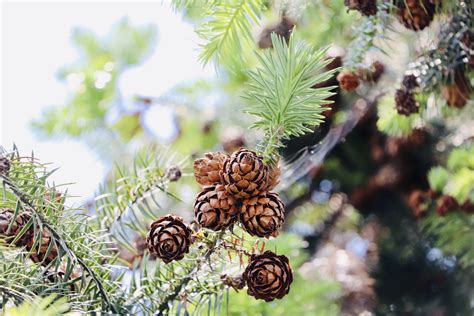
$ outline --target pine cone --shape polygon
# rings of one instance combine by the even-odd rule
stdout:
[[[235,221],[238,211],[237,201],[231,195],[227,193],[224,186],[219,184],[204,187],[197,197],[194,206],[195,218],[200,225],[206,228],[216,231],[221,230],[229,226]]]
[[[179,167],[177,166],[170,166],[165,172],[165,176],[169,181],[174,182],[178,181],[181,178],[182,174],[182,173]]]
[[[0,208],[0,235],[8,244],[15,239],[23,228],[28,222],[30,217],[28,213],[17,214],[14,222],[11,226],[9,231],[8,229],[16,211],[8,208]],[[22,237],[18,239],[15,245],[20,247],[25,245],[28,238],[29,238],[27,231]]]
[[[283,255],[277,255],[271,251],[267,251],[260,255],[252,255],[250,261],[243,274],[243,277],[247,284],[248,288],[247,293],[257,299],[262,299],[268,302],[276,299],[280,299],[284,296],[289,293],[290,287],[293,280],[293,274],[287,257]]]
[[[446,84],[441,87],[441,91],[443,96],[446,100],[448,105],[453,107],[460,108],[464,107],[469,99],[470,99],[470,95],[472,90],[469,80],[463,75],[456,75],[454,83],[450,84]]]
[[[436,6],[431,0],[398,0],[398,7],[399,9],[397,13],[399,19],[403,25],[407,28],[415,31],[422,30],[430,24],[434,17]]]
[[[459,206],[455,198],[451,196],[447,195],[442,195],[437,201],[437,213],[441,216],[445,216],[448,212],[455,211]]]
[[[348,10],[355,10],[359,11],[362,15],[367,16],[375,15],[377,12],[376,0],[344,0],[344,4],[348,7]]]
[[[240,220],[246,232],[253,236],[265,237],[267,238],[271,236],[276,237],[280,228],[283,226],[284,220],[284,205],[277,193],[264,193],[262,194],[242,201],[240,216]]]
[[[474,203],[468,198],[461,206],[462,211],[463,211],[468,214],[473,214],[474,212]]]
[[[354,91],[359,85],[359,79],[356,73],[345,71],[347,72],[341,72],[337,77],[337,79],[339,83],[341,88],[346,91]]]
[[[224,129],[220,136],[220,141],[223,148],[225,152],[230,154],[246,146],[246,142],[244,132],[239,127],[231,126]]]
[[[417,113],[419,109],[419,105],[416,101],[414,95],[410,90],[402,89],[398,89],[395,94],[395,97],[396,109],[399,114],[408,116],[413,113]]]
[[[151,254],[162,259],[166,264],[174,260],[181,260],[184,256],[184,254],[189,252],[189,247],[191,243],[191,236],[192,232],[190,228],[184,223],[182,218],[169,214],[159,218],[159,219],[152,223],[147,238],[147,247]]]
[[[402,87],[406,88],[405,89],[410,91],[414,89],[415,88],[419,87],[419,85],[417,81],[417,78],[413,75],[405,75],[402,80]]]
[[[0,155],[0,174],[7,175],[8,175],[9,169],[10,171],[11,164],[8,158],[4,157],[5,156]]]
[[[38,226],[36,234],[32,233],[26,244],[26,249],[30,252],[29,255],[30,259],[35,262],[44,265],[49,265],[52,261],[58,257],[58,248],[55,241],[52,233],[48,228],[44,227],[42,231],[38,233]],[[35,242],[41,235],[41,240],[35,244]]]
[[[237,198],[249,198],[257,195],[266,189],[268,177],[268,168],[263,162],[263,158],[253,151],[245,149],[241,149],[238,151],[233,153],[231,157],[227,158],[224,163],[223,169],[221,172],[221,179],[226,188],[227,192]]]
[[[196,180],[199,184],[203,186],[218,183],[221,181],[220,175],[220,171],[222,170],[224,162],[228,155],[223,153],[214,152],[210,152],[205,154],[203,158],[196,159],[194,162],[194,173]]]
[[[238,290],[239,290],[243,289],[245,285],[245,281],[242,276],[238,276],[234,277],[224,274],[222,276],[221,274],[221,279],[226,286],[231,287],[238,292]]]
[[[378,61],[376,61],[372,63],[368,69],[358,69],[357,74],[358,78],[362,79],[362,80],[370,82],[375,83],[380,79],[385,70],[385,68],[384,64]]]
[[[295,24],[294,22],[284,15],[281,20],[277,25],[270,26],[265,28],[262,32],[258,41],[259,48],[263,49],[272,48],[273,46],[271,39],[271,34],[274,33],[284,38],[287,43],[289,40]]]
[[[408,203],[414,214],[416,218],[424,217],[427,213],[429,204],[428,194],[425,192],[421,190],[415,190],[413,191],[412,191],[409,197],[409,201]]]

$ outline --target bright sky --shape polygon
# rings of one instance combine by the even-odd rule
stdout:
[[[144,64],[125,73],[120,83],[121,89],[124,97],[136,95],[158,96],[180,82],[214,75],[212,67],[203,69],[197,60],[198,50],[198,39],[193,30],[192,26],[182,21],[181,15],[173,12],[166,1],[156,1],[152,3],[123,2],[119,3],[111,2],[99,3],[83,2],[79,3],[61,2],[53,3],[8,1],[2,3],[1,28],[1,69],[0,144],[9,149],[15,141],[22,153],[27,154],[34,150],[36,156],[44,162],[54,162],[54,166],[61,168],[52,179],[58,183],[74,182],[68,191],[72,194],[86,197],[92,195],[106,172],[106,168],[84,144],[68,140],[41,141],[33,135],[28,123],[38,117],[45,106],[63,104],[69,94],[66,85],[57,81],[55,75],[58,68],[75,60],[77,54],[70,41],[71,29],[75,26],[85,27],[101,35],[105,35],[112,25],[126,15],[134,25],[152,23],[158,26],[158,43],[153,54]],[[167,123],[161,115],[154,115],[156,127]]]

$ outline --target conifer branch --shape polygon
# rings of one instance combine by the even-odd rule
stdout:
[[[264,158],[271,161],[276,148],[282,147],[282,140],[297,136],[301,136],[307,132],[311,132],[313,127],[317,126],[322,122],[324,117],[321,113],[327,109],[323,106],[332,102],[326,99],[334,94],[330,91],[335,87],[313,88],[316,84],[329,79],[337,69],[325,72],[324,67],[332,61],[325,58],[326,48],[315,51],[309,44],[302,42],[296,42],[294,31],[288,44],[276,34],[272,34],[273,50],[268,50],[258,53],[259,67],[255,70],[247,72],[250,78],[246,91],[243,96],[249,103],[244,111],[259,118],[251,127],[263,130],[265,138],[260,147],[260,151]]]
[[[233,0],[229,1],[219,1],[215,4],[210,6],[206,15],[214,17],[210,21],[206,22],[196,32],[206,41],[202,46],[203,51],[200,55],[200,59],[205,65],[215,56],[217,63],[225,53],[234,52],[236,48],[239,52],[243,41],[252,41],[252,27],[259,24],[260,11],[263,6],[263,0]]]

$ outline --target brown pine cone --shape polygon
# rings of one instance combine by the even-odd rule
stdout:
[[[245,231],[254,236],[263,237],[267,238],[271,236],[276,237],[284,222],[284,217],[285,207],[277,193],[265,193],[243,201],[242,202],[240,214],[240,220]]]
[[[220,171],[222,170],[224,161],[228,156],[227,154],[216,152],[211,152],[205,154],[203,158],[196,159],[194,162],[194,173],[196,180],[199,184],[203,186],[218,183],[221,181],[220,176]]]
[[[8,175],[9,169],[10,171],[11,164],[8,158],[4,157],[5,156],[0,155],[0,174],[7,175]]]
[[[441,87],[441,91],[444,98],[445,98],[448,105],[454,107],[459,108],[463,108],[466,104],[470,98],[470,96],[472,89],[469,80],[463,75],[457,75],[454,81],[454,83],[446,84]]]
[[[346,91],[351,92],[349,91],[354,91],[359,85],[359,79],[356,73],[345,71],[347,72],[341,72],[337,77],[337,79],[341,88]]]
[[[395,103],[396,109],[398,113],[399,114],[408,116],[413,113],[417,113],[419,109],[419,105],[418,103],[415,99],[414,94],[410,90],[402,89],[398,89],[395,94]]]
[[[0,235],[8,244],[15,239],[23,228],[28,222],[30,217],[29,213],[25,212],[17,215],[13,224],[11,226],[9,231],[8,229],[10,224],[13,219],[15,211],[11,209],[7,208],[0,208]],[[28,232],[26,232],[22,237],[18,239],[15,245],[20,247],[25,245],[27,240],[29,237]]]
[[[424,217],[427,213],[429,204],[429,200],[428,193],[421,190],[413,190],[410,195],[408,203],[414,214],[416,218]]]
[[[224,274],[222,276],[221,274],[221,279],[223,282],[223,284],[229,287],[232,287],[237,293],[239,289],[240,290],[243,289],[245,285],[245,281],[242,276],[238,276],[234,277]]]
[[[151,254],[162,259],[166,264],[174,260],[181,260],[185,254],[189,252],[189,247],[191,243],[191,237],[192,231],[183,221],[181,217],[169,214],[159,218],[159,219],[152,223],[147,238],[147,247]]]
[[[437,213],[441,216],[443,216],[452,211],[455,211],[459,206],[455,198],[451,196],[447,195],[442,195],[437,201]]]
[[[436,6],[431,0],[398,0],[398,6],[399,10],[398,10],[397,14],[400,21],[406,28],[417,31],[422,30],[430,24],[434,17]]]
[[[41,263],[43,265],[47,265],[51,263],[55,259],[58,257],[58,248],[52,233],[48,228],[44,227],[40,233],[37,226],[37,231],[35,235],[34,232],[28,240],[26,245],[26,249],[30,252],[29,256],[31,260],[37,263]],[[35,242],[40,236],[42,238],[36,244]]]
[[[258,41],[259,48],[263,49],[272,48],[273,46],[271,39],[271,34],[274,33],[284,38],[288,43],[295,24],[294,22],[284,15],[281,20],[277,25],[270,26],[265,28],[262,32]]]
[[[344,4],[348,7],[348,10],[355,10],[359,11],[362,15],[367,16],[375,15],[377,12],[376,0],[344,0]]]
[[[413,75],[405,75],[402,80],[402,87],[403,87],[407,90],[412,90],[415,88],[419,87],[419,85],[417,81],[417,78]]]
[[[473,214],[474,212],[474,203],[468,198],[461,206],[462,211],[463,211],[468,214]]]
[[[371,64],[369,68],[365,69],[359,69],[357,72],[357,76],[361,79],[369,82],[376,83],[380,78],[384,72],[385,68],[384,64],[378,61],[376,61]]]
[[[216,231],[222,230],[232,224],[236,219],[238,212],[238,207],[237,202],[234,197],[227,193],[224,186],[219,184],[204,187],[202,191],[197,196],[194,206],[195,217],[198,223],[203,227]]]
[[[248,288],[247,293],[257,299],[262,299],[268,302],[276,299],[280,299],[284,296],[289,293],[290,287],[293,280],[293,274],[287,257],[283,255],[277,255],[269,250],[264,253],[259,255],[252,255],[250,261],[243,274],[243,277],[247,284]]]
[[[249,198],[257,195],[266,189],[268,177],[268,167],[263,162],[263,158],[253,151],[245,149],[241,149],[233,154],[225,160],[223,168],[221,172],[221,179],[226,188],[227,192],[237,198]]]
[[[181,178],[182,174],[182,173],[179,167],[175,165],[173,165],[166,169],[165,174],[165,176],[169,181],[174,182],[178,181]]]

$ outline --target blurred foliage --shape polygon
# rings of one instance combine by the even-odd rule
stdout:
[[[52,316],[66,314],[69,310],[69,306],[65,297],[57,298],[56,295],[51,295],[44,298],[36,298],[33,302],[29,302],[25,301],[20,305],[16,307],[7,307],[3,315],[6,316],[26,316],[24,315],[33,316]]]
[[[129,127],[124,132],[123,126],[135,122],[136,115],[125,116],[120,122],[111,122],[108,118],[112,110],[123,111],[120,104],[121,100],[117,85],[120,75],[129,67],[139,64],[150,52],[154,45],[156,30],[151,26],[134,27],[124,18],[112,28],[110,32],[105,38],[101,38],[87,30],[79,28],[74,30],[72,34],[72,41],[79,51],[80,57],[79,61],[60,70],[58,77],[62,81],[67,83],[72,90],[72,95],[67,104],[61,107],[50,107],[45,110],[41,119],[32,123],[33,127],[45,136],[52,136],[67,135],[73,137],[78,137],[95,129],[102,129],[119,130],[121,136],[128,140],[131,133],[139,128],[136,123]]]
[[[472,144],[464,148],[454,148],[449,154],[446,168],[438,166],[431,169],[428,175],[428,179],[431,187],[434,191],[453,196],[461,204],[468,200],[472,201],[474,204],[474,147]]]

